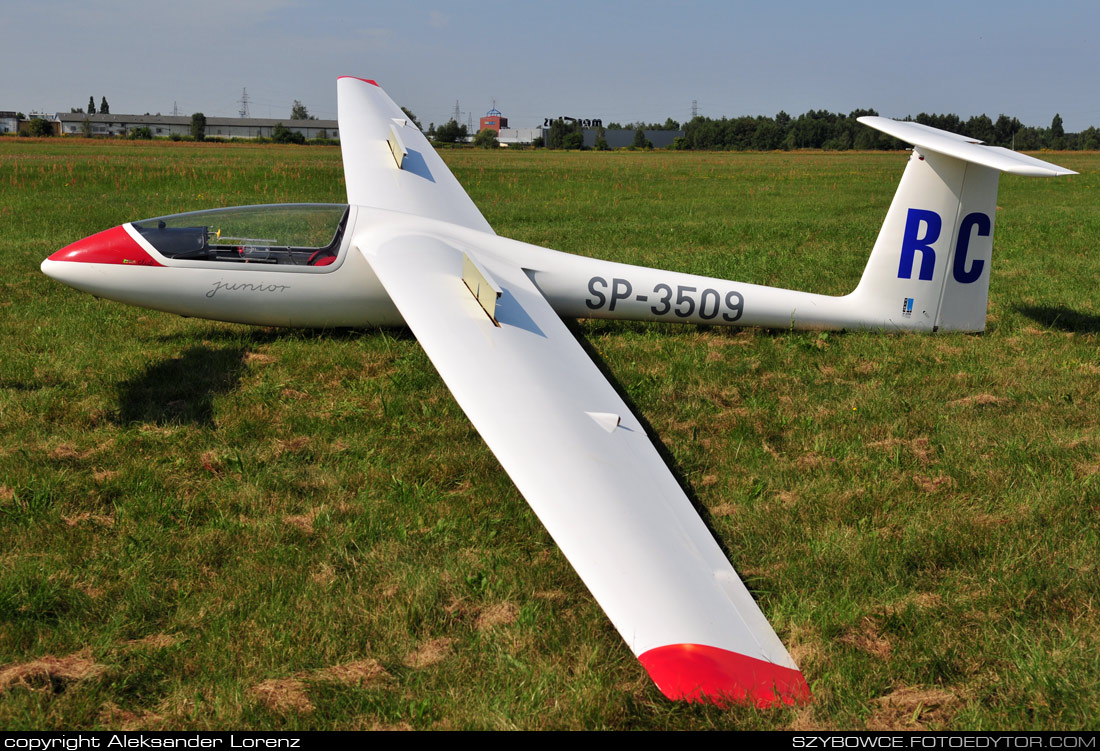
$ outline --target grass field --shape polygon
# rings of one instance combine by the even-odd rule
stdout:
[[[653,431],[678,476],[809,680],[815,701],[803,708],[763,711],[681,705],[663,699],[477,436],[411,335],[401,330],[305,331],[263,329],[185,319],[93,299],[43,277],[39,261],[71,241],[129,220],[215,206],[292,201],[344,201],[338,148],[0,139],[0,352],[0,728],[600,728],[717,729],[904,728],[1100,728],[1100,254],[1099,154],[1045,155],[1083,174],[1058,181],[1002,177],[987,332],[983,335],[818,334],[581,321],[575,330]],[[905,163],[900,153],[578,153],[447,151],[443,155],[499,234],[576,253],[831,294],[854,288]]]

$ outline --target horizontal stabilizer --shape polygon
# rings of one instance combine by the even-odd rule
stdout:
[[[1076,172],[1005,148],[985,145],[981,141],[913,122],[899,121],[877,116],[862,116],[857,121],[918,147],[922,150],[931,151],[1012,174],[1027,176],[1046,177],[1072,175]]]

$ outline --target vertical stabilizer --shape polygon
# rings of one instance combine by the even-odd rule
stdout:
[[[997,170],[933,152],[926,154],[914,149],[852,301],[868,312],[883,316],[883,327],[919,330],[945,330],[982,331],[984,327],[992,246],[992,234],[999,174]]]
[[[863,117],[859,121],[912,143],[916,144],[860,282],[849,299],[869,324],[890,328],[979,332],[985,328],[999,172],[1036,176],[1055,176],[1075,173],[1037,159],[915,123],[893,121],[878,117]]]

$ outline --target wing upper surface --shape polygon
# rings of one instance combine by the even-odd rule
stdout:
[[[432,218],[491,233],[492,229],[465,191],[421,132],[375,82],[344,75],[338,79],[338,110],[342,156],[349,203],[397,211]],[[390,144],[391,127],[407,152],[399,167]]]
[[[416,233],[359,238],[356,243],[471,421],[619,631],[662,690],[672,698],[746,699],[761,705],[804,698],[809,693],[801,674],[634,416],[521,269],[437,237]],[[460,279],[464,252],[476,257],[502,290],[494,324]]]

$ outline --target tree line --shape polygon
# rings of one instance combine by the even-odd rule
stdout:
[[[888,150],[909,148],[905,143],[856,122],[860,116],[879,114],[874,110],[853,110],[849,115],[821,110],[811,110],[795,118],[782,111],[774,117],[757,116],[715,119],[699,116],[683,125],[684,136],[675,140],[674,148],[696,150],[788,150],[804,148],[834,150]],[[1100,150],[1100,130],[1092,126],[1078,133],[1065,133],[1061,116],[1056,114],[1048,128],[1023,125],[1017,118],[1001,114],[995,121],[985,114],[973,116],[965,120],[954,114],[920,114],[907,120],[971,137],[989,144],[1017,150]]]
[[[878,114],[874,109],[858,109],[846,114],[813,109],[795,118],[782,111],[774,117],[750,116],[714,118],[698,116],[681,125],[670,117],[663,123],[609,123],[607,129],[635,129],[634,148],[652,148],[645,137],[645,131],[682,129],[684,135],[675,139],[672,148],[687,150],[756,150],[761,151],[807,149],[842,150],[897,150],[910,148],[906,143],[857,122],[859,117]],[[984,114],[964,120],[956,114],[920,114],[903,119],[970,137],[988,144],[1021,151],[1052,150],[1100,150],[1100,130],[1092,126],[1078,133],[1065,133],[1061,116],[1056,114],[1048,128],[1023,125],[1017,118],[1002,114],[995,120]],[[558,149],[583,149],[581,128],[576,124],[559,120],[551,123],[545,142],[538,138],[534,145]],[[596,150],[607,149],[604,128],[597,129]]]

